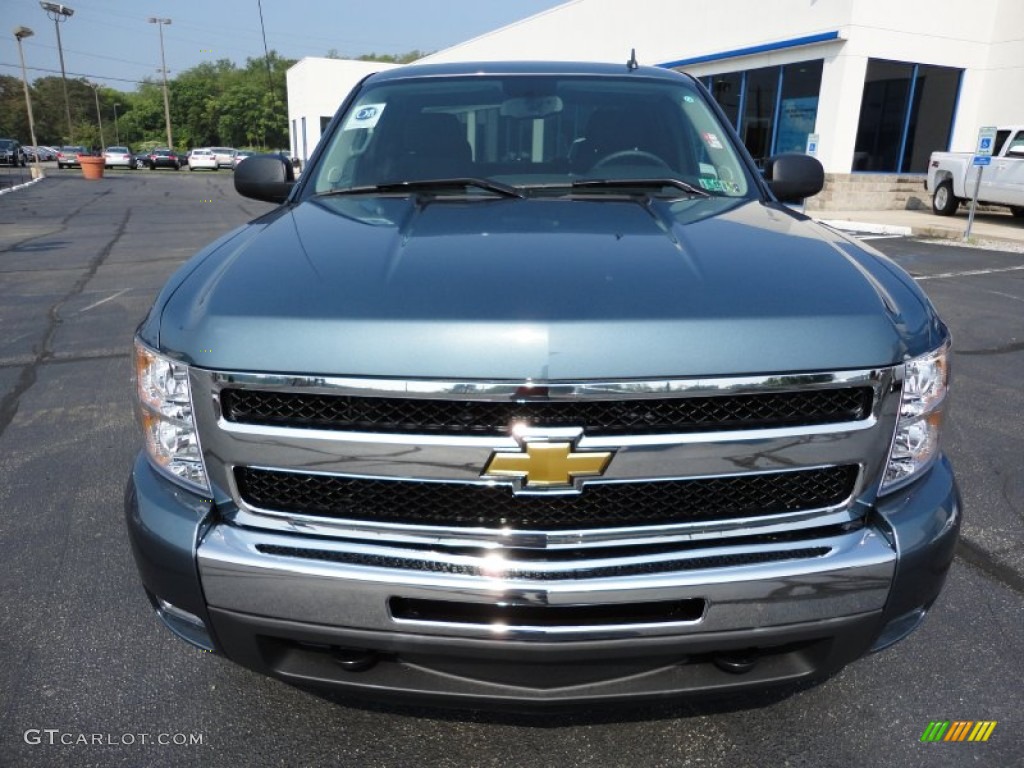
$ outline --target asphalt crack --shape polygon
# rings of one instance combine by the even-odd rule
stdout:
[[[969,350],[956,349],[956,355],[961,356],[988,356],[1006,354],[1024,351],[1024,342],[1016,342],[997,347],[985,349]]]
[[[0,253],[16,252],[32,241],[52,236],[65,231],[71,220],[89,206],[111,193],[112,189],[103,191],[94,197],[84,202],[75,209],[71,211],[62,219],[57,227],[44,233],[36,234],[5,247],[0,248]]]
[[[961,535],[956,546],[956,556],[973,567],[983,572],[987,576],[1017,593],[1024,595],[1024,576],[1011,567],[999,562],[989,553],[980,546],[965,538]]]
[[[50,307],[47,313],[47,326],[37,353],[32,361],[24,366],[13,389],[0,400],[0,437],[5,432],[17,413],[21,398],[36,382],[38,368],[55,357],[50,346],[59,327],[63,322],[60,316],[61,309],[71,300],[80,294],[102,265],[126,230],[131,217],[131,209],[127,209],[112,238],[87,265],[84,272],[63,297]],[[83,209],[84,205],[63,220],[61,229],[65,228],[72,217]]]

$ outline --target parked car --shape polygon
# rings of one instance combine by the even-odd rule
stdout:
[[[181,166],[181,162],[177,153],[169,149],[154,149],[149,152],[147,156],[147,163],[150,170],[155,170],[158,168],[172,168],[177,171]]]
[[[256,152],[248,150],[237,150],[234,158],[232,168],[237,168],[239,164],[247,158],[257,154]]]
[[[26,164],[21,145],[17,140],[11,139],[0,139],[0,164],[12,166],[23,166]]]
[[[49,148],[41,146],[35,147],[23,145],[21,149],[22,155],[27,162],[42,162],[54,159],[56,153],[51,151]]]
[[[89,155],[90,151],[85,146],[79,145],[67,145],[61,147],[57,153],[57,164],[59,169],[75,167],[81,167],[78,158],[79,155]]]
[[[119,168],[134,169],[133,155],[129,147],[123,146],[113,146],[107,148],[103,154],[106,168]]]
[[[803,153],[769,157],[761,174],[708,92],[693,77],[663,68],[555,62],[419,65],[373,74],[355,87],[300,180],[280,155],[250,156],[233,173],[237,192],[283,206],[207,246],[175,274],[137,330],[134,347],[140,450],[125,495],[125,520],[142,583],[156,615],[181,639],[267,674],[362,695],[520,708],[676,699],[818,680],[911,634],[930,613],[953,561],[962,512],[954,474],[940,446],[949,385],[950,333],[925,293],[909,275],[869,245],[822,226],[784,204],[821,192],[822,164]]]
[[[202,148],[198,149],[194,149],[189,152],[187,164],[190,171],[194,171],[198,169],[217,170],[219,166],[218,159],[212,150],[208,148]]]
[[[1024,126],[1009,126],[997,128],[990,163],[982,173],[977,201],[984,204],[1009,206],[1014,217],[1024,218]],[[973,164],[974,152],[932,152],[930,159],[925,188],[932,196],[933,213],[944,216],[954,215],[960,204],[973,198],[980,167]]]
[[[288,161],[296,171],[301,171],[301,163],[298,157],[294,156],[287,150],[274,150],[273,153],[279,155]]]
[[[221,147],[210,147],[211,151],[216,155],[218,162],[218,167],[224,167],[229,168],[233,167],[233,161],[237,151],[233,148]]]

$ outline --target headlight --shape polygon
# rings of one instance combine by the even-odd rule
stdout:
[[[949,344],[935,351],[909,361],[904,366],[903,385],[899,417],[880,491],[888,492],[915,479],[929,467],[939,454],[939,441],[946,395],[949,387]]]
[[[209,491],[209,486],[200,448],[199,438],[195,428],[187,366],[160,355],[135,340],[135,381],[138,417],[143,432],[146,451],[153,464],[176,480],[196,490]]]

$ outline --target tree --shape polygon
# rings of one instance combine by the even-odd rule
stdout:
[[[423,52],[417,49],[412,50],[401,54],[378,54],[373,52],[359,56],[357,60],[364,61],[375,61],[399,64],[406,64],[411,63],[429,55],[429,52]]]
[[[16,138],[23,143],[29,143],[28,139],[30,135],[25,102],[23,85],[21,79],[0,74],[0,137],[11,138]]]
[[[201,146],[252,146],[271,149],[288,145],[286,70],[296,62],[272,51],[265,57],[249,58],[242,69],[227,59],[204,63],[183,72],[168,83],[172,130],[177,148]],[[118,104],[118,131],[120,142],[141,150],[167,143],[162,85],[150,79],[140,84],[133,93],[102,87],[95,91],[83,77],[66,81],[73,128],[69,136],[61,77],[49,76],[36,79],[30,86],[38,142],[50,145],[77,143],[97,147],[101,142],[96,106],[97,98],[103,123],[103,138],[106,145],[114,144],[113,105]],[[0,136],[14,136],[27,143],[29,135],[21,79],[0,75]]]

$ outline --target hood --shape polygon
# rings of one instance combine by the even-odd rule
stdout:
[[[905,275],[851,243],[792,212],[757,202],[720,198],[667,201],[636,199],[432,199],[339,196],[301,202],[251,226],[260,231],[230,240],[197,265],[167,300],[160,317],[160,347],[191,363],[222,370],[384,377],[561,380],[683,377],[862,368],[892,364],[928,348],[940,326],[926,299]]]

